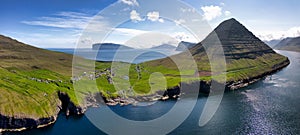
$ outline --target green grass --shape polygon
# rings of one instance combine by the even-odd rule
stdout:
[[[29,79],[32,77],[37,77],[42,75],[36,74],[38,76],[34,76],[35,73],[16,70],[12,72],[6,69],[0,68],[0,86],[1,96],[0,100],[1,104],[0,111],[3,114],[10,116],[22,116],[30,114],[34,118],[42,117],[53,116],[56,110],[57,106],[59,102],[56,91],[59,90],[65,90],[63,86],[57,86],[57,84],[52,83],[48,84],[44,83],[39,83],[34,80]],[[47,76],[45,74],[41,76],[48,77],[54,77],[53,75]],[[43,73],[45,71],[39,71],[39,73]],[[60,76],[56,76],[61,79]]]

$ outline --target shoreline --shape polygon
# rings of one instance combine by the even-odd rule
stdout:
[[[65,111],[66,116],[73,115],[83,115],[89,107],[98,107],[101,103],[96,100],[94,96],[94,101],[90,101],[83,107],[74,105],[74,104],[66,93],[58,92],[58,96],[61,103],[58,107],[58,111],[56,116],[51,116],[48,118],[40,118],[36,119],[26,118],[22,118],[8,117],[0,114],[0,116],[6,118],[16,120],[20,119],[22,120],[26,119],[35,121],[37,125],[33,125],[26,127],[27,126],[16,128],[0,128],[0,134],[6,132],[18,132],[31,129],[47,127],[51,125],[55,124],[59,113]],[[178,87],[180,90],[180,86],[173,87],[175,88],[162,91],[158,91],[153,94],[149,95],[135,97],[131,97],[128,99],[124,99],[119,97],[114,99],[106,99],[102,96],[104,103],[108,106],[114,106],[119,104],[120,106],[134,104],[138,102],[156,101],[158,100],[165,101],[178,98],[182,92],[178,91]],[[262,79],[267,76],[275,73],[281,70],[290,64],[288,57],[287,60],[274,66],[272,70],[264,73],[260,75],[246,79],[234,82],[226,82],[225,87],[225,92],[232,90],[237,90],[241,88],[246,87]],[[198,82],[202,85],[204,84],[206,86],[201,86],[199,93],[209,93],[209,90],[205,90],[208,88],[210,89],[210,85],[211,81],[209,82],[202,81]],[[42,123],[38,123],[44,119],[48,119],[47,123],[40,124]],[[143,100],[137,100],[137,98],[141,99]],[[86,98],[91,98],[90,96]],[[93,96],[95,95],[90,95]]]
[[[26,124],[27,121],[28,123],[32,122],[34,123],[30,123],[33,125],[22,126],[24,127],[10,128],[2,128],[0,129],[0,133],[9,132],[18,132],[22,131],[27,130],[38,128],[41,128],[46,127],[52,125],[56,122],[57,118],[58,115],[54,116],[50,116],[49,118],[40,118],[36,119],[30,118],[21,118],[9,117],[1,115],[2,118],[5,118],[9,120],[10,121],[21,121]],[[8,125],[10,124],[6,125],[7,126],[14,126],[13,125]]]

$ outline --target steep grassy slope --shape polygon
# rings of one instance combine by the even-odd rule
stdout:
[[[295,51],[300,52],[300,37],[297,37],[293,38],[286,38],[279,42],[278,44],[274,46],[274,49],[282,50]]]
[[[71,100],[76,105],[80,105],[85,97],[84,89],[82,89],[82,97],[79,97],[79,102],[77,99],[74,92],[72,82],[71,84],[72,60],[74,56],[62,53],[49,51],[33,47],[4,36],[0,36],[0,105],[0,114],[6,116],[23,118],[21,117],[32,118],[42,118],[56,115],[59,110],[58,106],[62,106],[58,96],[58,91],[67,93]],[[100,68],[108,68],[110,64],[108,63],[101,63],[99,62],[95,64]]]
[[[2,68],[7,68],[14,67],[19,69],[31,71],[32,70],[41,69],[45,69],[57,72],[63,75],[70,76],[71,76],[72,57],[71,55],[67,55],[63,53],[53,52],[42,49],[37,48],[27,45],[24,44],[15,40],[0,35],[0,59],[1,59],[0,63]]]

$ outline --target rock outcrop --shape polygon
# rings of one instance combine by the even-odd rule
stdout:
[[[63,112],[64,110],[67,116],[70,115],[80,115],[84,113],[86,109],[86,108],[83,109],[82,107],[78,106],[75,105],[70,99],[69,95],[63,92],[58,91],[58,96],[61,102],[61,109]]]

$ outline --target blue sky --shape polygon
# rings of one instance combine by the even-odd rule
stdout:
[[[218,0],[182,0],[190,6],[176,8],[183,14],[182,18],[168,19],[175,17],[178,13],[169,13],[172,8],[177,6],[175,2],[154,0],[150,1],[140,0],[87,0],[83,1],[75,0],[29,0],[25,1],[15,0],[1,0],[0,13],[1,18],[0,25],[0,34],[15,38],[20,41],[36,46],[46,48],[69,48],[76,47],[77,43],[84,41],[88,44],[99,42],[110,42],[123,43],[130,46],[140,48],[149,47],[163,43],[168,43],[176,45],[176,41],[184,40],[193,42],[197,42],[205,37],[201,36],[197,39],[181,26],[191,26],[194,24],[187,24],[193,20],[192,14],[198,14],[202,16],[199,19],[206,22],[213,28],[226,19],[234,17],[243,24],[257,36],[263,40],[280,39],[286,37],[300,36],[300,19],[296,13],[300,13],[300,1],[296,0],[246,0],[240,1]],[[89,27],[98,30],[97,34],[102,35],[107,34],[106,28],[111,28],[115,24],[119,24],[104,41],[92,36],[81,36],[86,32]],[[153,38],[158,40],[149,40],[149,44],[140,44],[146,40]],[[127,18],[128,21],[120,23],[116,21]],[[209,30],[201,30],[203,35],[208,34]],[[110,8],[106,8],[113,3],[116,4]],[[91,27],[91,25],[96,20],[95,26]],[[196,26],[191,29],[199,29]]]

